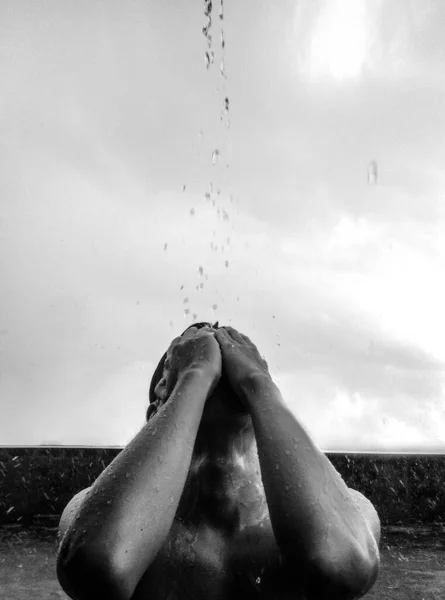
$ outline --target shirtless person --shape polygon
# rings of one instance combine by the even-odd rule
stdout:
[[[373,506],[362,494],[348,488],[330,462],[315,445],[285,403],[254,343],[233,328],[200,323],[186,330],[182,336],[174,340],[155,371],[151,386],[151,402],[144,427],[90,487],[76,495],[65,509],[60,522],[60,544],[56,569],[61,586],[73,600],[237,600],[264,599],[348,600],[362,597],[374,584],[379,568],[380,521]]]

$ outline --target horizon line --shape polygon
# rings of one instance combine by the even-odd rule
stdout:
[[[445,447],[441,450],[374,450],[332,450],[319,448],[322,452],[330,454],[355,454],[406,455],[445,455]],[[73,444],[46,444],[20,445],[0,444],[0,448],[8,448],[12,449],[19,448],[50,448],[91,449],[124,449],[127,445],[89,445],[81,444],[77,445]]]

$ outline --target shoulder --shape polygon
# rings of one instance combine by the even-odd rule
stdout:
[[[60,542],[62,540],[66,532],[79,512],[81,506],[84,499],[89,492],[90,488],[85,488],[79,492],[74,495],[68,503],[62,513],[59,523],[58,538]]]
[[[378,544],[380,543],[381,527],[379,516],[372,502],[368,499],[360,492],[351,488],[348,489],[353,500],[359,508],[365,521]]]

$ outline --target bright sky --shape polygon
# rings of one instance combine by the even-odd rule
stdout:
[[[30,445],[43,443],[125,445],[143,424],[152,370],[171,340],[195,319],[231,324],[251,337],[267,360],[288,404],[324,450],[445,450],[445,334],[443,273],[445,268],[445,89],[444,3],[437,0],[299,0],[224,1],[224,20],[219,18],[220,2],[213,2],[211,49],[204,35],[204,2],[137,0],[130,2],[4,0],[0,6],[0,264],[3,284],[0,299],[0,444]],[[215,56],[206,69],[205,51]]]

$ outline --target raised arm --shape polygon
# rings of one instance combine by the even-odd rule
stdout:
[[[273,530],[282,554],[288,563],[298,565],[305,575],[305,591],[308,598],[350,599],[362,597],[372,586],[378,574],[379,557],[378,546],[379,520],[371,504],[363,497],[364,502],[357,501],[357,493],[352,493],[326,456],[318,449],[297,419],[285,404],[278,388],[271,379],[265,362],[252,342],[234,329],[228,327],[215,332],[222,351],[223,367],[233,388],[250,412],[256,438],[262,476]]]
[[[59,581],[67,593],[77,600],[102,600],[128,600],[142,576],[153,560],[170,531],[190,465],[193,449],[205,402],[219,380],[221,372],[221,355],[219,346],[211,332],[205,328],[198,331],[190,329],[185,336],[174,341],[167,355],[167,374],[157,388],[161,397],[168,399],[158,411],[97,479],[83,499],[75,519],[71,519],[60,545],[57,564]]]

